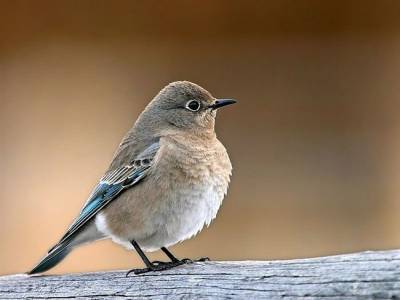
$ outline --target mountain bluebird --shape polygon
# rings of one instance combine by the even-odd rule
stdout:
[[[60,262],[75,246],[105,238],[110,238],[115,242],[128,248],[137,250],[147,268],[130,270],[137,274],[152,271],[164,270],[192,261],[188,259],[179,260],[166,248],[195,235],[214,219],[228,188],[232,167],[226,150],[216,136],[214,128],[217,109],[236,102],[231,99],[215,99],[208,91],[193,83],[186,81],[179,81],[168,85],[150,102],[121,142],[108,169],[95,188],[78,216],[58,243],[49,250],[47,254],[29,274],[45,272]],[[150,252],[160,249],[169,257],[169,262],[151,262],[142,251]]]

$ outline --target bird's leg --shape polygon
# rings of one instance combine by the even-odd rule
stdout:
[[[171,261],[167,262],[161,261],[154,261],[152,262],[153,266],[156,266],[156,268],[164,270],[170,269],[174,267],[189,263],[192,263],[192,260],[188,259],[184,259],[180,260],[175,257],[167,248],[163,247],[161,249],[168,257]]]
[[[172,262],[158,262],[160,261],[151,262],[144,253],[139,246],[136,241],[132,240],[131,243],[139,255],[142,259],[146,266],[146,268],[140,269],[133,269],[127,272],[126,276],[133,272],[136,275],[145,273],[153,271],[160,271],[167,270],[180,265],[187,263],[187,261],[185,260],[180,260],[176,259],[167,249],[168,253],[172,256],[167,255],[171,258]]]
[[[161,247],[161,249],[168,257],[171,261],[170,262],[158,261],[153,261],[152,264],[155,265],[159,266],[160,265],[168,266],[172,267],[180,265],[187,263],[191,263],[193,262],[192,260],[187,258],[183,259],[180,260],[173,255],[166,247]]]
[[[193,260],[188,258],[185,258],[180,260],[175,257],[166,247],[162,247],[161,249],[171,260],[171,262],[175,263],[179,262],[184,263],[201,262],[207,261],[211,260],[207,257],[203,257],[197,260]]]
[[[210,260],[208,258],[201,258],[197,260],[193,260],[186,258],[180,260],[175,257],[167,248],[163,247],[161,249],[170,259],[172,261],[168,262],[157,261],[151,262],[144,253],[139,246],[136,241],[132,240],[131,243],[139,255],[142,259],[146,266],[146,268],[140,269],[133,269],[127,272],[126,277],[132,272],[137,275],[153,271],[160,271],[167,270],[180,265],[196,262],[202,262]]]
[[[138,274],[145,273],[151,271],[154,266],[147,257],[141,249],[139,245],[138,245],[136,241],[132,240],[131,243],[145,264],[146,266],[146,268],[142,269],[132,269],[127,272],[126,276],[133,272],[134,274]]]
[[[162,247],[161,249],[168,257],[173,262],[179,261],[180,260],[176,258],[166,247]]]

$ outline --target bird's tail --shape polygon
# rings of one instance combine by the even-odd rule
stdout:
[[[58,245],[57,245],[51,249],[50,250],[46,256],[39,262],[39,264],[30,271],[26,273],[30,275],[32,274],[41,273],[46,271],[58,264],[61,260],[63,260],[68,253],[72,250],[72,246],[68,243],[63,243]]]

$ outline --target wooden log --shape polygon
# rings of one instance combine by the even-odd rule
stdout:
[[[0,277],[0,299],[43,299],[47,298],[68,299],[136,299],[140,298],[169,299],[287,299],[400,299],[400,250],[390,251],[367,252],[318,258],[275,261],[238,261],[193,263],[165,271],[125,277],[126,271],[118,271],[42,276],[12,275]]]

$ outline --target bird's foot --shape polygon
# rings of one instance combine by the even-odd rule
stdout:
[[[127,276],[131,273],[133,273],[136,275],[142,274],[150,272],[161,271],[168,270],[175,267],[185,264],[191,263],[193,261],[189,261],[184,259],[183,260],[179,260],[168,262],[156,261],[152,262],[151,266],[141,269],[133,269],[127,272],[126,276]]]
[[[210,261],[211,260],[207,257],[201,257],[201,258],[193,260],[194,259],[185,258],[180,261],[184,261],[186,263],[202,262]]]
[[[203,262],[210,261],[210,258],[208,257],[202,257],[198,259],[193,262]]]
[[[196,260],[188,259],[190,258],[185,258],[180,260],[176,260],[169,262],[158,261],[154,261],[152,262],[150,267],[148,267],[140,269],[131,269],[131,270],[127,272],[126,276],[127,278],[130,273],[134,273],[136,275],[142,274],[150,272],[169,270],[170,269],[181,265],[194,263],[195,262],[203,262],[211,260],[207,257],[203,257],[201,258]]]

